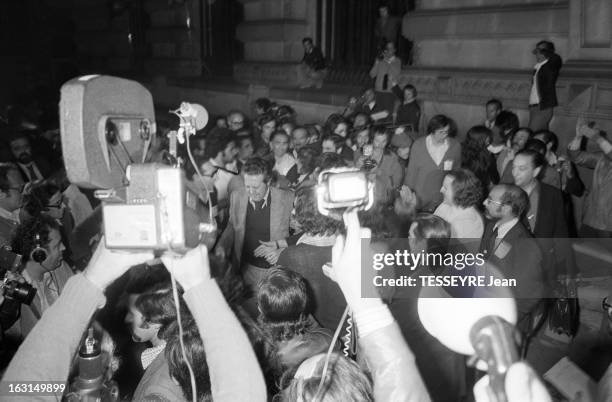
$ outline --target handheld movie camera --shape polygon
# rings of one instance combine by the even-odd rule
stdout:
[[[150,92],[138,82],[107,76],[92,75],[72,79],[61,87],[60,112],[62,147],[68,177],[71,182],[84,187],[98,189],[95,196],[102,200],[103,224],[107,248],[165,250],[183,252],[199,244],[202,233],[214,231],[214,222],[204,222],[201,217],[205,216],[203,203],[198,202],[198,195],[187,187],[183,171],[179,167],[145,163],[149,147],[155,139],[156,129],[153,102]],[[193,115],[183,119],[184,114],[176,113],[181,119],[180,134],[188,136],[196,132],[196,125],[203,125]],[[208,117],[203,107],[189,110],[202,110],[206,122]]]
[[[320,172],[318,178],[318,184],[316,189],[318,210],[322,214],[337,219],[342,219],[342,211],[351,208],[361,210],[366,210],[370,209],[374,201],[374,183],[365,172],[354,168],[334,168]]]

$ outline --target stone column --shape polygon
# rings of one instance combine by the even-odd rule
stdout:
[[[244,61],[234,64],[234,77],[237,81],[252,84],[260,83],[287,86],[297,85],[297,66],[303,55],[302,39],[307,36],[312,36],[314,29],[314,11],[315,2],[310,0],[241,0],[244,6],[244,22],[237,27],[236,37],[244,43]]]

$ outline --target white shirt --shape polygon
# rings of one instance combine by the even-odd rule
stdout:
[[[505,237],[508,232],[519,222],[518,218],[514,218],[502,224],[498,224],[498,223],[494,226],[494,230],[496,227],[498,231],[497,235],[497,239],[501,239]]]
[[[436,165],[440,165],[449,147],[447,140],[445,138],[444,144],[440,145],[438,144],[434,144],[432,136],[428,135],[426,138],[426,147],[431,157],[434,161]]]
[[[294,157],[288,153],[285,153],[280,159],[276,159],[273,171],[274,170],[283,176],[286,176],[289,171],[296,163]]]
[[[543,61],[538,63],[534,66],[535,71],[533,76],[532,85],[529,101],[529,105],[536,105],[540,103],[540,99],[539,94],[537,88],[537,82],[536,78],[537,74],[542,66],[549,60],[547,59]]]
[[[154,361],[157,356],[164,351],[166,344],[164,340],[160,345],[145,349],[141,355],[141,362],[144,370],[146,370],[150,364]]]
[[[474,207],[462,208],[443,203],[438,206],[433,215],[439,216],[450,224],[451,228],[451,238],[464,239],[468,240],[481,238],[484,232],[484,223],[481,215]]]

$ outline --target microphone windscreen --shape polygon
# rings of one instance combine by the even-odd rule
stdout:
[[[207,111],[203,106],[198,104],[192,103],[191,106],[193,109],[195,113],[195,124],[196,130],[200,130],[204,128],[208,123],[209,119],[209,115]]]
[[[517,321],[517,314],[515,301],[511,293],[507,290],[507,297],[488,297],[452,298],[442,287],[428,287],[422,289],[418,302],[418,312],[420,320],[426,330],[448,348],[458,353],[466,355],[474,355],[474,350],[470,338],[470,332],[474,324],[486,316],[499,316],[514,326]]]

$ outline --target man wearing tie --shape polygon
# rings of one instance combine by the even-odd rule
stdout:
[[[487,216],[490,220],[485,229],[480,249],[485,255],[485,260],[500,270],[507,279],[516,279],[517,285],[513,291],[517,304],[519,327],[522,327],[521,320],[527,317],[536,306],[540,298],[544,296],[544,279],[541,265],[542,257],[540,249],[530,233],[524,226],[520,218],[529,207],[529,199],[526,193],[518,186],[501,184],[493,187],[484,202]]]
[[[26,133],[22,132],[16,132],[11,138],[9,143],[10,149],[16,165],[23,178],[24,182],[33,182],[42,180],[50,175],[50,166],[48,162],[42,159],[33,157],[30,141]]]

